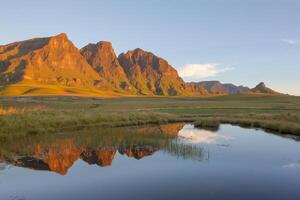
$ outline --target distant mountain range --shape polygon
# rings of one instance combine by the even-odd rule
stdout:
[[[174,68],[165,60],[151,53],[138,48],[126,53],[121,53],[118,57],[115,53],[111,43],[103,41],[93,44],[89,44],[81,49],[77,49],[69,39],[66,34],[63,33],[56,36],[44,38],[36,38],[32,39],[0,46],[0,95],[98,95],[146,95],[177,96],[194,96],[224,94],[251,93],[280,94],[271,89],[267,88],[263,82],[252,89],[242,86],[236,86],[232,84],[223,84],[218,81],[209,81],[185,83]]]
[[[190,85],[201,86],[206,89],[209,94],[234,94],[253,93],[273,94],[281,94],[277,92],[267,87],[266,87],[265,83],[262,82],[260,83],[255,87],[251,89],[251,88],[243,86],[237,86],[233,84],[229,83],[226,83],[224,84],[218,81],[202,81],[200,82],[194,83],[196,82],[186,83]]]

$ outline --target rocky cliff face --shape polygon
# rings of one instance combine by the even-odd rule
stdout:
[[[112,87],[118,90],[123,90],[134,93],[134,89],[129,82],[123,68],[120,65],[111,43],[109,42],[102,41],[95,44],[89,44],[81,49],[80,51],[82,55],[98,74],[110,84],[112,85]]]
[[[59,84],[69,86],[77,86],[92,87],[95,81],[101,82],[101,78],[91,67],[81,55],[78,50],[67,37],[66,34],[60,34],[56,36],[45,38],[38,38],[14,43],[3,46],[0,46],[0,64],[1,68],[0,79],[0,84],[5,85],[22,82],[50,84]]]
[[[131,84],[135,87],[139,94],[148,95],[162,95],[166,96],[183,95],[188,95],[189,93],[183,80],[179,76],[176,70],[165,60],[141,49],[135,49],[135,50],[120,54],[118,58],[119,62],[124,69],[127,76]]]

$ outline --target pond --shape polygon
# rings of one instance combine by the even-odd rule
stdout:
[[[0,153],[0,200],[17,200],[21,199],[32,200],[45,200],[62,199],[66,200],[93,199],[195,199],[297,199],[300,195],[300,144],[297,137],[280,136],[253,129],[247,129],[229,125],[221,125],[219,130],[215,131],[196,129],[191,124],[176,123],[167,125],[120,128],[95,128],[69,133],[64,133],[52,135],[35,135],[31,137],[7,138],[1,142]]]

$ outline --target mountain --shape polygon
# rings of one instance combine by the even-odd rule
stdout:
[[[110,42],[102,41],[95,44],[89,44],[79,50],[74,45],[68,38],[66,34],[64,33],[52,37],[38,38],[22,41],[0,46],[0,95],[74,95],[97,96],[136,95],[141,95],[182,96],[197,96],[221,94],[256,93],[280,94],[265,86],[264,82],[252,89],[242,86],[236,86],[232,84],[223,84],[218,81],[209,81],[185,83],[174,68],[164,59],[157,56],[150,52],[145,51],[139,48],[126,53],[122,53],[117,57],[111,43]]]
[[[24,81],[25,82],[32,82],[54,84],[60,84],[70,86],[82,85],[88,87],[93,85],[95,80],[101,79],[96,72],[95,72],[81,55],[78,50],[67,37],[66,34],[60,34],[56,36],[45,38],[38,38],[14,43],[2,46],[0,46],[0,63],[1,68],[0,83],[5,85]]]
[[[256,87],[255,87],[252,89],[251,90],[252,93],[256,93],[271,94],[280,94],[280,93],[273,90],[267,87],[266,86],[264,82],[259,83]]]
[[[249,93],[250,91],[251,90],[247,87],[241,86],[237,86],[233,84],[228,83],[224,84],[218,81],[201,81],[203,82],[193,83],[189,83],[192,84],[198,85],[203,87],[211,94],[232,94],[245,93]]]
[[[130,91],[134,93],[133,88],[129,82],[125,73],[124,70],[119,63],[118,59],[110,42],[102,41],[101,41],[96,44],[89,44],[81,49],[80,51],[82,55],[98,74],[116,89],[120,91],[120,90],[124,90],[130,92]]]
[[[191,94],[187,87],[185,83],[179,76],[176,70],[165,60],[157,56],[150,52],[145,51],[141,49],[137,48],[137,49],[120,54],[118,57],[119,62],[123,68],[130,82],[133,86],[138,92],[138,94],[147,95],[161,95],[166,96],[185,95],[189,95]]]
[[[42,38],[37,38],[13,43],[8,45],[0,46],[0,84],[2,87],[1,95],[15,95],[38,94],[76,94],[76,92],[82,93],[84,92],[88,93],[94,89],[97,88],[105,89],[111,91],[112,89],[105,79],[100,76],[88,63],[85,58],[81,55],[79,51],[68,38],[66,34],[63,33],[52,37]]]

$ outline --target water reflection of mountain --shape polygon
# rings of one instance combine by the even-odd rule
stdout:
[[[80,159],[91,165],[95,164],[101,167],[105,167],[111,165],[116,154],[118,150],[118,152],[123,155],[125,154],[129,157],[133,157],[137,159],[152,155],[152,154],[159,149],[151,146],[137,146],[125,148],[106,147],[95,150],[93,149],[74,148],[74,146],[61,146],[57,148],[52,148],[48,149],[48,152],[44,152],[44,154],[36,154],[32,156],[25,156],[14,160],[14,165],[16,166],[34,169],[37,170],[42,170],[53,171],[63,175],[67,173],[68,169],[74,164],[74,162]]]
[[[16,166],[38,170],[44,170],[56,172],[65,175],[75,162],[80,159],[89,164],[104,167],[112,165],[115,155],[118,153],[124,156],[131,157],[139,160],[147,156],[153,155],[156,151],[161,150],[166,152],[172,155],[186,159],[191,159],[202,160],[203,152],[201,148],[192,146],[187,144],[179,144],[173,139],[177,137],[178,132],[183,128],[184,124],[179,123],[171,124],[157,126],[145,127],[115,128],[96,130],[84,130],[74,133],[68,133],[56,135],[39,135],[30,137],[18,138],[8,138],[1,144],[0,151],[0,160],[4,160],[9,163]]]

